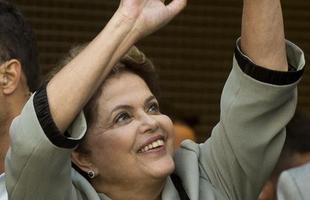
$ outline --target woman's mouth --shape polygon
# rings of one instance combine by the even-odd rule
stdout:
[[[164,146],[164,140],[162,139],[157,139],[157,140],[150,143],[146,145],[141,148],[140,149],[138,152],[141,153],[149,152],[150,151],[161,147]]]

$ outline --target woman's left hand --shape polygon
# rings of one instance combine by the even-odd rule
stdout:
[[[183,10],[186,5],[187,0],[172,0],[169,4],[165,5],[165,0],[121,0],[117,13],[119,13],[127,22],[132,24],[132,31],[136,34],[138,38],[148,35],[159,29],[170,21],[179,13]]]

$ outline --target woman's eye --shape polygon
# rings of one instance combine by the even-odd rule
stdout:
[[[131,115],[130,117],[129,113],[123,112],[119,114],[115,117],[114,123],[121,124],[119,123],[124,123],[131,119]]]
[[[152,103],[152,105],[151,103],[148,109],[148,112],[151,113],[155,113],[156,114],[160,112],[159,107],[160,106],[156,103]]]

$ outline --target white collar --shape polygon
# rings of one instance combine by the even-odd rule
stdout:
[[[0,176],[0,180],[4,179],[5,175],[5,173],[1,173]]]
[[[1,174],[0,175],[0,200],[8,200],[8,197],[5,186],[5,174],[3,173]]]

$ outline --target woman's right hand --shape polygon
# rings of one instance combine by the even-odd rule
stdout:
[[[165,0],[121,0],[119,8],[117,12],[123,19],[127,23],[132,24],[131,32],[139,38],[143,37],[152,33],[166,24],[185,8],[187,0],[172,0],[169,4],[165,5]]]
[[[59,130],[63,133],[97,89],[109,73],[112,68],[118,61],[128,50],[133,45],[141,38],[155,31],[166,24],[184,8],[187,0],[173,0],[166,6],[163,0],[121,0],[119,7],[115,14],[104,28],[92,42],[77,56],[52,78],[47,87],[47,92],[49,103],[49,107],[54,121]],[[63,107],[63,102],[67,102],[68,106]]]

